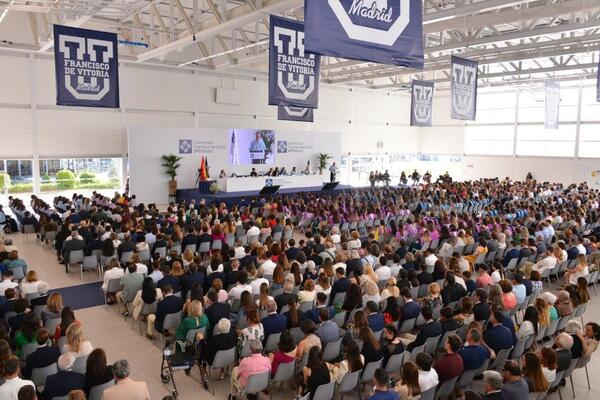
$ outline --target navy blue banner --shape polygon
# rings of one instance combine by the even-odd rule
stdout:
[[[58,25],[54,25],[54,44],[57,99],[57,105],[117,108],[119,107],[118,48],[117,34]]]
[[[461,120],[476,120],[477,91],[478,69],[478,62],[454,56],[451,56],[451,118]]]
[[[310,108],[306,108],[291,106],[278,106],[278,120],[296,121],[303,122],[314,122],[314,109]]]
[[[318,108],[318,98],[320,66],[320,55],[305,51],[304,24],[300,22],[271,15],[270,20],[269,76],[269,105],[292,106],[314,108]]]
[[[422,69],[423,63],[422,0],[305,0],[306,49],[319,54]]]
[[[434,90],[434,82],[432,81],[412,80],[411,111],[411,119],[410,126],[428,127],[432,126],[433,94]]]
[[[559,83],[553,82],[547,82],[545,85],[545,114],[544,129],[559,129],[559,119],[560,97],[560,87]]]

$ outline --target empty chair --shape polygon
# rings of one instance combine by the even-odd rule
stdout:
[[[89,270],[96,270],[98,271],[98,275],[100,278],[101,273],[100,271],[98,259],[95,255],[90,255],[92,256],[85,256],[82,263],[81,272],[81,280],[83,280],[83,275],[84,271]]]
[[[163,332],[171,330],[177,328],[181,322],[182,318],[182,313],[180,310],[179,312],[170,314],[167,314],[164,319],[162,332],[160,332],[161,344],[161,348],[163,348]]]
[[[66,269],[67,267],[67,272],[70,273],[70,269],[72,265],[83,263],[84,258],[84,254],[83,250],[76,250],[69,252],[69,256],[67,262]]]
[[[328,343],[326,345],[323,352],[323,359],[324,361],[328,361],[335,360],[340,355],[341,349],[342,338],[339,338],[337,341]]]
[[[276,383],[283,383],[293,378],[295,371],[295,363],[293,360],[289,362],[283,363],[278,365],[277,370],[275,374],[272,378],[270,384],[271,386]],[[270,398],[272,398],[272,387],[270,393]]]
[[[210,379],[212,369],[216,369],[227,368],[236,363],[236,351],[235,347],[230,349],[226,350],[217,351],[214,359],[212,365],[208,365],[208,375]],[[214,382],[211,382],[211,385],[210,385],[213,396],[215,395],[214,386]]]

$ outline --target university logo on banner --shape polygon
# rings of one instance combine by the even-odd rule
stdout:
[[[461,120],[476,120],[477,91],[478,69],[478,62],[453,56],[451,58],[451,118]]]
[[[559,129],[559,119],[560,97],[560,87],[559,83],[551,82],[547,82],[545,85],[545,120],[544,125],[545,129]]]
[[[54,45],[57,98],[57,105],[119,108],[118,48],[117,34],[58,25],[54,25]]]
[[[278,106],[278,120],[296,121],[303,122],[314,122],[314,110],[311,108],[307,108],[291,106]]]
[[[411,126],[430,127],[432,126],[432,116],[433,102],[434,82],[430,81],[412,80],[411,111]]]
[[[320,66],[320,56],[309,52],[305,51],[304,24],[299,22],[271,15],[270,20],[269,78],[269,104],[273,105],[318,108],[318,97]]]
[[[305,0],[306,49],[319,54],[423,69],[422,0]]]

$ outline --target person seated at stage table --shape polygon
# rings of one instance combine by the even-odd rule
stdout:
[[[250,174],[251,177],[257,177],[258,175],[255,169],[256,168],[252,168]]]
[[[295,165],[290,172],[289,175],[292,176],[297,175],[297,171]]]
[[[279,176],[283,176],[288,175],[287,171],[286,171],[285,167],[282,167],[279,172]]]
[[[277,177],[275,176],[279,176],[280,172],[279,173],[279,169],[280,168],[276,167],[275,168],[272,172],[270,176]]]
[[[219,177],[220,178],[226,178],[227,176],[224,170],[221,170]]]

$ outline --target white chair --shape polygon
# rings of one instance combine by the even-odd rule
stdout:
[[[226,350],[217,351],[214,359],[212,365],[209,365],[208,370],[208,375],[210,379],[212,369],[216,369],[227,368],[236,363],[236,349],[234,346],[233,348]],[[210,389],[213,396],[215,395],[214,382],[211,381]]]
[[[364,386],[368,384],[372,384],[374,374],[377,369],[381,367],[383,360],[382,358],[381,360],[375,361],[369,363],[364,367],[361,376],[360,384]]]
[[[360,380],[361,370],[358,370],[354,372],[349,372],[345,374],[341,382],[338,387],[338,392],[341,396],[342,400],[344,395],[353,391],[357,390],[360,399]]]
[[[273,333],[268,336],[265,346],[264,353],[267,354],[276,350],[280,341],[281,333]]]
[[[91,387],[90,392],[88,398],[88,400],[101,400],[104,390],[114,386],[114,380],[111,379],[110,381],[101,385],[99,385]]]
[[[403,365],[406,354],[406,352],[401,352],[403,353],[393,355],[390,357],[386,365],[385,369],[388,374],[395,373],[393,372],[399,371],[402,366]]]
[[[315,392],[314,397],[313,395],[313,400],[329,400],[333,399],[334,395],[335,387],[335,381],[331,381],[331,382],[319,386]]]
[[[130,262],[130,260],[132,256],[134,253],[133,251],[127,251],[129,252],[125,252],[121,253],[120,262],[124,264]]]
[[[90,255],[92,256],[85,256],[82,263],[81,272],[81,280],[83,280],[83,274],[85,270],[98,270],[98,274],[99,278],[101,275],[101,271],[99,267],[99,265],[98,258],[94,255]]]
[[[70,269],[72,265],[83,263],[84,257],[85,257],[84,252],[83,250],[75,250],[70,252],[69,251],[69,255],[66,266],[66,272],[70,274]]]
[[[333,342],[327,343],[323,351],[323,360],[326,361],[330,361],[334,360],[339,357],[341,350],[341,348],[342,338],[339,338],[339,339]]]
[[[283,383],[293,378],[295,371],[295,361],[290,361],[290,362],[279,364],[277,370],[275,374],[271,380],[270,385],[271,386],[276,383]],[[270,398],[272,398],[272,393],[273,389],[271,387],[270,392]]]
[[[163,346],[164,337],[163,333],[172,329],[176,329],[180,325],[182,318],[182,313],[180,310],[179,312],[168,314],[164,318],[162,330],[160,333],[161,345],[161,350]]]
[[[436,400],[439,399],[445,399],[450,397],[453,392],[455,386],[458,378],[454,378],[449,380],[448,380],[439,385],[435,397]]]
[[[32,369],[31,379],[36,387],[43,386],[45,383],[47,376],[53,375],[58,372],[58,368],[57,363],[55,363],[43,368],[36,368]]]
[[[86,365],[88,357],[86,354],[85,356],[81,356],[76,358],[71,369],[75,372],[82,373],[80,374],[85,374],[86,370]]]

